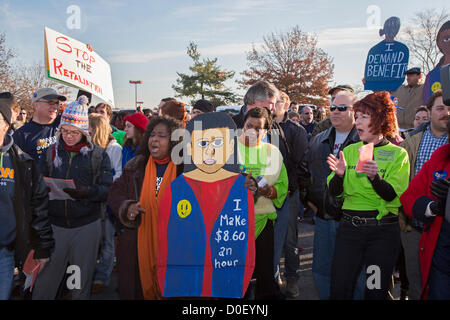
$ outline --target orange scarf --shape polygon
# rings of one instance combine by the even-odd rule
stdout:
[[[145,213],[141,215],[142,221],[138,231],[138,259],[140,276],[143,293],[145,299],[159,299],[161,296],[157,280],[157,261],[158,239],[157,226],[158,228],[158,211],[160,200],[165,190],[176,177],[176,166],[171,160],[164,173],[162,182],[158,193],[159,197],[155,196],[156,184],[156,169],[155,160],[150,156],[146,166],[144,179],[140,199],[140,206],[145,209]]]

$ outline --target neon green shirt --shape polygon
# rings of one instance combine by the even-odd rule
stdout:
[[[400,197],[407,188],[409,183],[409,158],[406,150],[401,147],[396,146],[389,142],[387,145],[376,147],[374,149],[374,160],[377,164],[380,177],[392,186],[397,196],[395,199],[389,202],[384,200],[377,194],[368,178],[366,173],[357,173],[355,169],[359,158],[359,148],[363,145],[363,141],[346,147],[343,151],[347,165],[343,185],[343,192],[340,196],[344,197],[343,209],[359,211],[365,211],[378,210],[379,212],[376,218],[379,220],[390,212],[394,214],[398,214],[398,210],[401,205]],[[334,177],[335,173],[333,172],[327,177],[327,184],[329,185],[330,180]]]
[[[286,169],[283,162],[283,158],[277,147],[267,143],[262,143],[253,147],[249,147],[239,142],[238,146],[240,162],[244,164],[247,173],[251,172],[253,177],[261,176],[265,178],[270,186],[274,186],[277,192],[277,197],[273,200],[263,197],[259,197],[255,202],[255,239],[259,235],[266,225],[268,220],[275,220],[277,216],[275,207],[280,208],[283,204],[287,194],[288,188],[288,178]]]
[[[119,145],[123,146],[124,141],[123,140],[126,133],[127,132],[123,131],[118,130],[118,131],[112,133],[112,134],[116,140],[119,144]]]

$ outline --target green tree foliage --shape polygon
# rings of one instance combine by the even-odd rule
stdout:
[[[191,42],[187,49],[187,54],[193,61],[193,65],[189,67],[192,74],[186,74],[177,72],[178,78],[175,85],[172,86],[176,93],[176,97],[187,97],[191,99],[191,104],[194,104],[197,99],[206,99],[211,101],[216,106],[236,103],[241,99],[225,86],[225,82],[229,79],[233,78],[235,73],[231,71],[222,70],[220,66],[217,63],[217,58],[211,59],[202,59],[195,43]]]

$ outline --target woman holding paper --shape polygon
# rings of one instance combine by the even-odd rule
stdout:
[[[396,120],[395,107],[387,91],[372,93],[354,104],[356,126],[361,142],[346,147],[339,155],[339,159],[330,153],[328,163],[332,172],[328,178],[329,189],[332,194],[344,198],[342,222],[338,230],[332,267],[331,284],[331,299],[352,299],[355,281],[363,266],[368,275],[365,299],[386,299],[390,279],[397,259],[400,246],[400,232],[398,222],[398,211],[401,204],[399,198],[408,186],[409,176],[409,161],[407,153],[403,148],[394,145],[385,138],[395,132]]]
[[[50,200],[48,207],[50,222],[52,226],[55,243],[55,248],[46,267],[42,270],[37,278],[33,294],[33,299],[41,300],[46,299],[52,300],[56,298],[57,291],[66,273],[67,266],[71,265],[72,281],[67,281],[71,286],[72,299],[89,299],[102,231],[100,219],[101,203],[106,201],[108,190],[113,182],[113,177],[109,157],[105,151],[92,143],[88,130],[88,99],[84,96],[80,96],[76,101],[67,105],[62,115],[57,137],[57,141],[53,146],[48,148],[41,162],[41,171],[44,176],[55,179],[56,181],[71,180],[75,186],[68,188],[62,188],[66,195],[64,199],[60,198]]]

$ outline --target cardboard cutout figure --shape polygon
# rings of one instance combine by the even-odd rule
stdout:
[[[436,39],[437,45],[440,51],[443,55],[436,67],[427,74],[423,90],[423,104],[426,105],[429,99],[436,90],[442,89],[440,70],[444,65],[450,64],[450,19],[443,24],[438,32]]]
[[[159,210],[158,225],[159,246],[158,251],[158,280],[163,297],[215,297],[240,298],[244,295],[252,276],[255,256],[254,219],[254,210],[253,195],[244,186],[245,176],[240,175],[236,149],[237,143],[235,133],[236,127],[232,119],[226,113],[202,113],[186,124],[186,129],[190,136],[185,149],[192,159],[192,165],[185,164],[184,173],[174,180],[164,193]]]
[[[394,40],[400,29],[400,19],[397,17],[391,17],[384,23],[384,28],[380,30],[380,36],[385,35],[385,39],[370,49],[366,62],[365,71],[365,90],[381,91],[383,90],[394,91],[400,87],[404,81],[405,77],[404,72],[408,69],[409,54],[409,50],[405,44]]]

